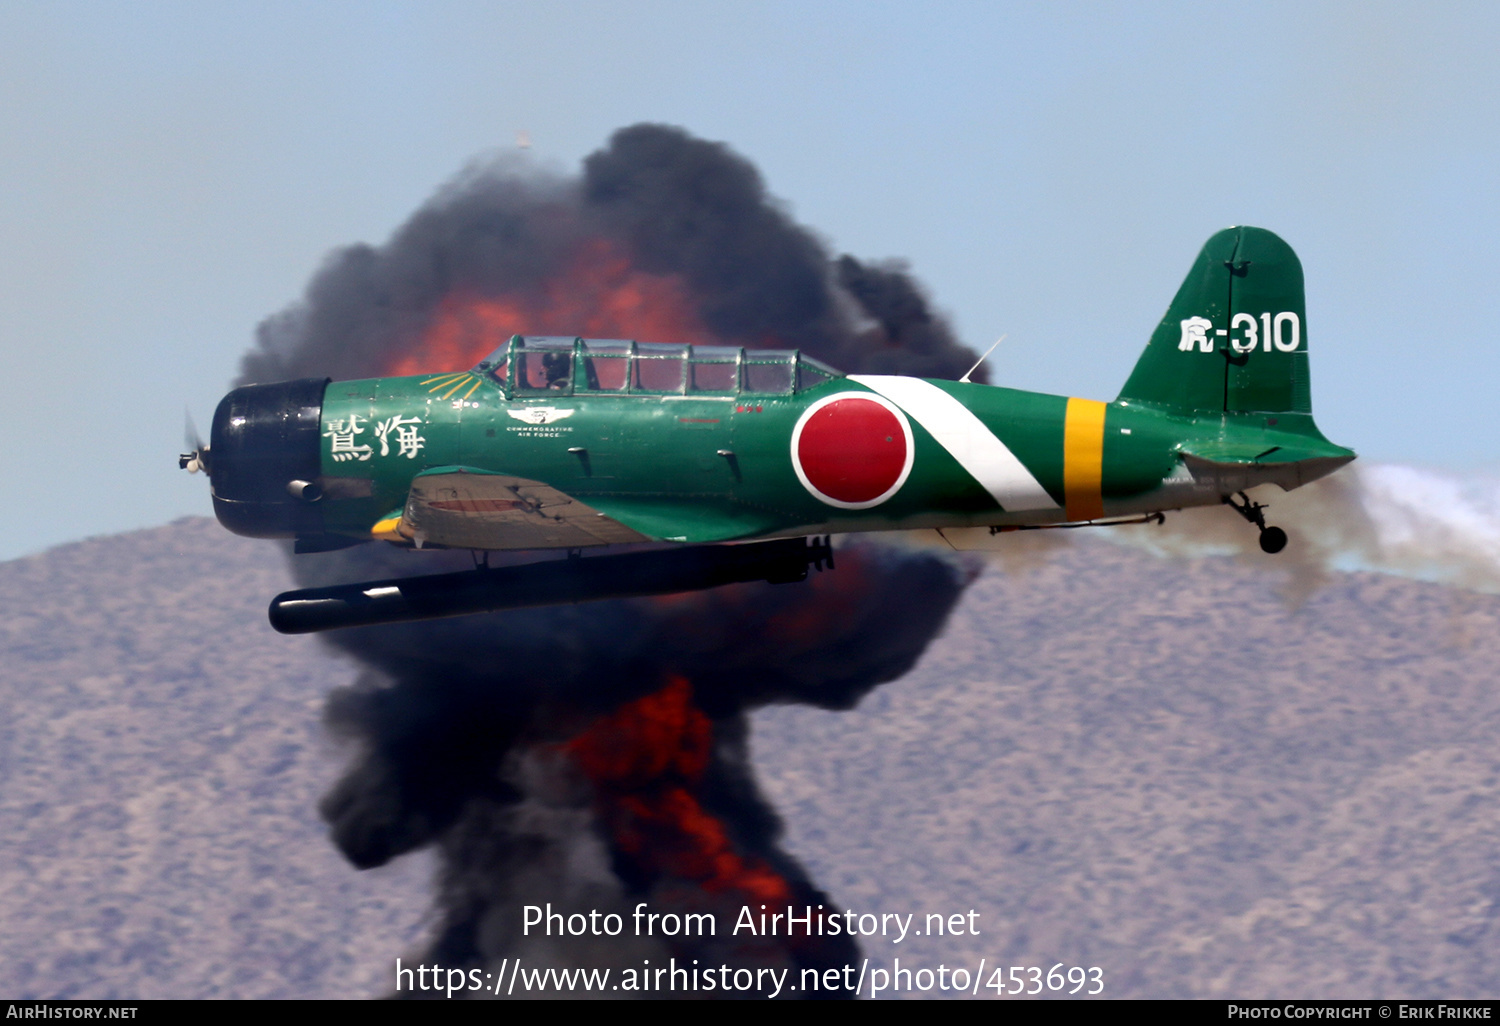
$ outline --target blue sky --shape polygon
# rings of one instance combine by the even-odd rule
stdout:
[[[906,260],[966,342],[981,349],[1005,332],[992,372],[999,384],[1112,399],[1206,236],[1228,223],[1256,223],[1282,234],[1300,253],[1307,272],[1314,406],[1325,433],[1371,460],[1433,467],[1459,476],[1494,472],[1500,361],[1489,331],[1498,290],[1489,252],[1500,226],[1500,5],[1446,4],[561,3],[0,3],[0,350],[15,384],[0,412],[10,517],[0,559],[74,539],[210,512],[205,483],[176,469],[185,404],[204,426],[260,319],[293,301],[329,250],[356,241],[379,242],[467,161],[532,140],[526,159],[565,172],[627,123],[662,121],[726,143],[756,163],[788,210],[840,252]]]

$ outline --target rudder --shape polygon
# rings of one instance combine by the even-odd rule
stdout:
[[[1121,401],[1146,403],[1181,413],[1311,413],[1303,273],[1299,259],[1290,247],[1271,231],[1240,225],[1220,231],[1208,240],[1121,392]]]

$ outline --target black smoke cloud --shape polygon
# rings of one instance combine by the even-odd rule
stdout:
[[[834,261],[817,239],[772,202],[755,167],[721,144],[695,139],[678,128],[639,124],[616,132],[607,147],[586,159],[580,179],[551,177],[503,160],[475,164],[439,192],[381,247],[357,245],[335,252],[315,276],[303,301],[265,321],[243,363],[240,383],[327,374],[337,380],[378,373],[420,337],[446,295],[538,291],[557,279],[584,240],[601,237],[619,243],[640,270],[681,278],[711,336],[697,341],[713,344],[800,348],[846,371],[957,378],[974,362],[975,354],[957,342],[915,282],[898,264],[867,264],[845,254]],[[974,380],[987,380],[982,366]]]
[[[941,626],[972,575],[972,568],[934,554],[866,541],[842,546],[837,570],[796,585],[745,585],[667,599],[614,601],[337,632],[326,639],[366,667],[356,682],[332,695],[325,715],[332,731],[350,742],[351,762],[321,804],[334,841],[354,866],[369,867],[428,844],[440,852],[439,914],[432,946],[421,958],[455,968],[496,968],[503,957],[526,956],[530,965],[641,967],[643,960],[672,957],[794,969],[841,966],[858,956],[847,937],[730,942],[724,935],[738,908],[770,893],[798,905],[834,904],[778,845],[780,822],[757,788],[748,756],[749,711],[775,701],[844,709],[909,668]],[[668,126],[639,125],[621,130],[572,177],[549,176],[504,159],[474,165],[438,193],[382,246],[352,246],[332,254],[299,303],[265,321],[241,371],[243,383],[325,374],[338,379],[376,375],[418,345],[446,296],[540,293],[557,286],[580,247],[604,238],[643,272],[679,279],[708,334],[699,343],[800,348],[844,370],[956,378],[974,362],[902,267],[834,256],[771,200],[755,167],[726,148]],[[522,936],[521,905],[627,914],[641,900],[656,910],[719,912],[718,938]],[[663,709],[684,721],[666,730],[687,755],[612,754],[653,766],[606,784],[584,772],[572,746],[585,734],[607,749],[613,736],[590,725],[634,709]],[[370,546],[292,559],[295,575],[306,585],[460,569],[469,556]],[[516,331],[568,332],[562,325],[515,325]],[[690,694],[687,707],[650,698]],[[652,819],[670,806],[682,822]],[[716,852],[713,872],[704,868],[703,851]]]

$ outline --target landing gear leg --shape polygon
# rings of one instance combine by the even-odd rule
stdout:
[[[1227,495],[1222,497],[1222,501],[1259,529],[1259,544],[1263,551],[1269,554],[1278,553],[1285,548],[1288,538],[1285,530],[1274,526],[1267,526],[1263,511],[1267,505],[1249,500],[1248,496],[1243,491],[1238,494],[1242,502],[1236,503],[1233,497]]]

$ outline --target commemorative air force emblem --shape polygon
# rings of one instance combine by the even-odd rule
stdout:
[[[546,425],[565,419],[575,413],[575,409],[565,409],[547,406],[537,406],[508,410],[508,415],[529,425]]]

